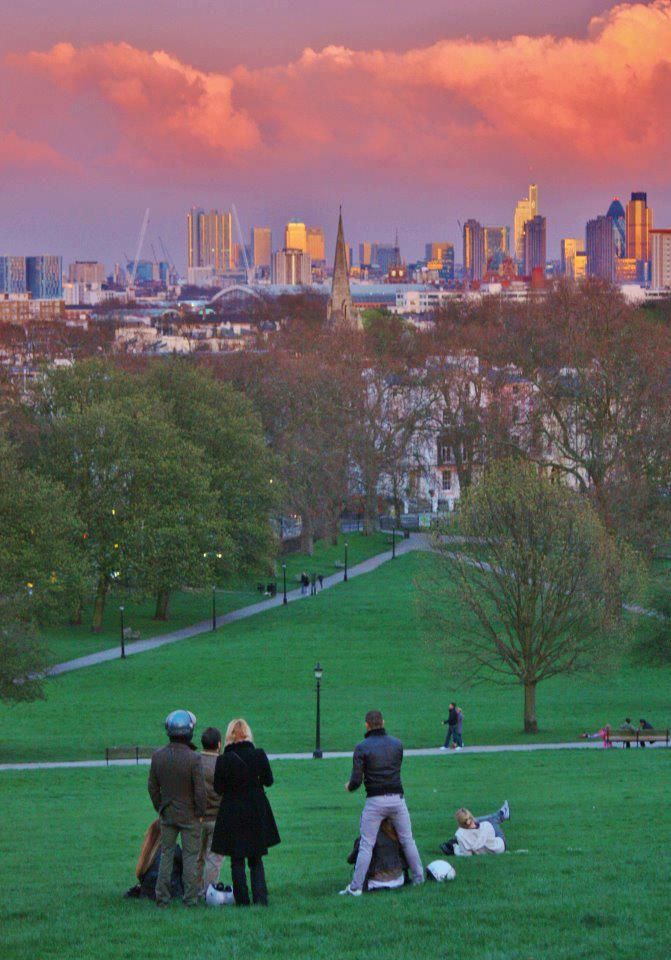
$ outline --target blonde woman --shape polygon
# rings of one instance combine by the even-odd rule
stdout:
[[[156,894],[156,885],[161,857],[161,839],[160,820],[156,818],[147,829],[137,863],[135,872],[138,883],[127,891],[124,896],[134,898],[145,898],[155,900]],[[172,873],[170,880],[171,896],[179,900],[183,895],[182,874],[182,853],[179,844],[175,848]]]
[[[458,826],[455,837],[440,846],[441,851],[449,855],[465,856],[487,854],[499,854],[505,852],[506,848],[505,836],[499,824],[510,819],[510,808],[507,800],[503,805],[496,813],[475,818],[467,808],[461,808],[457,810],[455,816]]]
[[[268,897],[263,861],[269,847],[279,844],[280,839],[272,810],[263,788],[273,785],[273,777],[268,758],[264,751],[254,746],[252,732],[246,720],[240,718],[230,721],[226,732],[224,753],[215,761],[214,788],[222,797],[212,839],[212,852],[231,857],[231,869],[234,897],[237,906],[248,906],[250,902],[245,866],[245,859],[249,868],[253,903],[267,907]]]

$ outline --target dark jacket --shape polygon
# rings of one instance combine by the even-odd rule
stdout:
[[[367,732],[364,740],[355,747],[353,758],[353,766],[349,781],[349,791],[355,791],[363,782],[368,797],[403,793],[400,771],[403,757],[403,746],[400,740],[387,734],[384,728],[377,728]]]
[[[205,785],[200,757],[192,745],[179,742],[172,742],[152,754],[148,783],[148,790],[154,807],[163,821],[167,823],[175,823],[190,822],[205,815],[207,802]]]
[[[205,784],[207,800],[207,805],[204,819],[208,821],[214,821],[218,813],[221,797],[214,789],[213,781],[215,767],[219,754],[214,752],[204,751],[200,754]]]
[[[397,837],[391,836],[384,828],[384,821],[379,830],[375,845],[373,849],[370,866],[365,878],[366,885],[369,880],[387,881],[396,879],[403,873],[407,873],[408,865],[404,854]],[[360,837],[356,837],[352,851],[347,859],[348,864],[355,865],[360,846]]]
[[[216,853],[237,858],[264,856],[270,847],[280,843],[280,838],[271,808],[263,788],[273,785],[273,777],[268,759],[264,751],[256,748],[251,742],[244,741],[226,746],[223,754],[217,759],[214,776],[214,789],[221,794],[221,802],[213,834],[211,850]]]

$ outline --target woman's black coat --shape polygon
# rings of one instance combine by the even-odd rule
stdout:
[[[214,775],[214,788],[222,797],[212,839],[212,852],[236,858],[264,856],[268,848],[279,843],[280,839],[273,813],[263,788],[273,785],[273,777],[267,755],[247,740],[228,745],[217,760]]]

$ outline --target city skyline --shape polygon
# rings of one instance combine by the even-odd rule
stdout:
[[[295,5],[256,2],[245,23],[241,4],[203,4],[188,21],[176,10],[172,28],[147,32],[153,3],[139,4],[139,16],[110,23],[106,0],[84,14],[79,0],[61,0],[60,15],[26,32],[36,0],[9,13],[0,47],[0,76],[10,93],[0,109],[1,249],[53,250],[68,260],[100,259],[111,265],[133,251],[145,207],[151,208],[150,234],[164,239],[178,265],[183,265],[183,211],[193,206],[226,210],[237,204],[245,238],[254,225],[269,225],[277,238],[289,218],[325,227],[328,259],[332,258],[337,204],[342,203],[350,240],[391,242],[398,228],[404,256],[414,260],[435,237],[463,247],[457,220],[513,226],[513,208],[529,183],[539,183],[549,257],[558,258],[560,238],[581,235],[587,220],[605,214],[612,197],[647,191],[660,225],[671,222],[671,192],[666,174],[671,153],[671,133],[662,120],[671,78],[671,2],[662,0],[646,4],[571,2],[560,12],[541,12],[525,0],[507,17],[496,17],[493,3],[477,2],[469,12],[456,5],[447,13],[430,0],[427,25],[408,24],[406,3],[391,16],[380,3],[364,2],[352,22],[337,23],[326,7],[298,19]],[[217,59],[211,37],[197,50],[193,39],[206,10],[223,37],[227,23],[240,33],[235,51],[227,38]],[[282,13],[286,22],[273,36],[269,29]],[[251,29],[258,31],[255,54],[248,40]],[[630,127],[636,102],[636,137]]]

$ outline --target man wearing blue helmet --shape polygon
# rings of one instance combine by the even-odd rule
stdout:
[[[161,858],[156,887],[156,904],[160,907],[167,907],[171,899],[170,881],[176,844],[180,834],[183,856],[184,905],[196,906],[198,902],[196,871],[200,842],[201,822],[206,812],[207,798],[200,756],[191,742],[197,718],[187,710],[175,710],[167,716],[165,724],[170,743],[152,754],[148,785],[148,790],[154,807],[159,814],[161,833]]]

